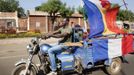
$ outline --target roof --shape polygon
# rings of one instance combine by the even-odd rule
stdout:
[[[0,12],[0,17],[16,17],[17,16],[17,12]]]
[[[29,10],[28,13],[28,15],[33,16],[48,16],[50,15],[46,12],[40,11]],[[84,17],[82,15],[78,13],[74,13],[73,15],[72,13],[72,17]],[[58,14],[58,13],[57,12],[57,14]]]
[[[30,10],[29,12],[28,10],[28,15],[32,15],[41,16],[48,16],[48,13],[47,12],[39,11],[34,11]]]
[[[72,17],[84,17],[82,15],[78,13],[74,13],[73,15],[72,13]]]

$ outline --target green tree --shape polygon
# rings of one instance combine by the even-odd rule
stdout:
[[[81,6],[80,5],[77,9],[77,11],[80,13],[78,14],[84,15],[84,8]]]
[[[77,10],[79,13],[80,14],[84,16],[83,18],[86,20],[87,20],[87,16],[85,10],[82,6],[79,6],[77,9]]]
[[[128,10],[126,10],[120,9],[117,16],[117,20],[128,21],[132,22],[133,21],[134,23],[134,13],[132,11]],[[85,18],[87,18],[85,12],[84,13],[84,8],[80,6],[77,8],[77,11],[80,13],[78,14],[82,14]]]
[[[134,23],[134,13],[133,12],[129,10],[125,10],[121,9],[118,14],[117,19],[118,20],[127,21],[125,20],[132,22],[133,21]]]
[[[0,12],[13,12],[18,11],[18,17],[25,16],[24,11],[24,9],[23,8],[19,6],[19,1],[13,0],[0,0]]]
[[[52,23],[53,24],[55,20],[57,15],[61,15],[63,17],[68,17],[72,15],[74,11],[74,8],[66,7],[66,4],[61,2],[60,0],[48,0],[47,2],[42,4],[42,5],[36,7],[35,10],[40,11],[48,12],[51,17]]]
[[[65,18],[65,17],[69,17],[74,13],[75,9],[75,8],[66,7],[66,4],[62,4],[64,5],[61,5],[61,7],[59,11],[60,15]]]

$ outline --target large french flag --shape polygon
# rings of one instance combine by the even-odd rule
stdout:
[[[98,36],[102,36],[102,34],[104,30],[104,25],[101,12],[100,11],[98,7],[93,3],[87,0],[83,0],[84,4],[84,8],[87,16],[88,16],[88,21],[90,24],[90,33],[89,38],[92,38]]]
[[[133,52],[133,36],[131,35],[126,35],[128,36],[124,36],[123,38],[118,38],[114,39],[116,38],[110,38],[112,39],[107,38],[99,39],[100,38],[96,39],[92,39],[93,55],[94,59],[93,57],[94,61],[104,60],[107,59],[111,59],[116,57],[123,56],[129,53]]]
[[[111,7],[111,6],[108,0],[100,0],[100,5],[98,5],[94,3],[92,2],[94,1],[87,0],[83,0],[84,4],[84,8],[87,16],[88,17],[88,21],[90,25],[89,24],[90,29],[90,33],[89,38],[99,37],[100,36],[114,34],[121,34],[125,33],[123,30],[118,28],[115,22],[116,20],[116,16],[118,12],[119,8],[119,6],[112,8]],[[104,9],[106,10],[103,10]]]

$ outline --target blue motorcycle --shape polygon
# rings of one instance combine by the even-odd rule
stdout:
[[[90,69],[99,66],[104,66],[107,73],[110,74],[116,74],[120,72],[121,68],[121,64],[123,60],[123,56],[122,58],[121,56],[110,59],[104,58],[106,57],[101,57],[101,54],[103,51],[101,52],[99,50],[97,51],[100,52],[100,54],[99,57],[96,57],[96,54],[97,52],[93,50],[98,46],[94,45],[94,43],[98,41],[100,42],[104,42],[100,40],[102,39],[93,39],[90,41],[87,40],[82,43],[84,45],[81,47],[76,47],[78,46],[73,47],[69,47],[69,48],[64,50],[64,51],[60,53],[55,55],[57,57],[56,61],[57,65],[57,71],[59,75],[70,72],[77,72],[77,74],[84,74],[84,72],[86,69]],[[47,44],[41,44],[41,46],[38,38],[31,40],[31,45],[30,43],[27,47],[28,52],[29,50],[29,56],[27,60],[22,60],[16,63],[15,66],[16,66],[12,73],[12,75],[40,75],[41,72],[45,75],[49,73],[51,71],[50,66],[49,56],[48,55],[47,50],[52,47],[51,45]],[[73,29],[73,33],[72,35],[73,39],[72,42],[78,42],[82,40],[82,36],[81,35],[83,34],[83,30],[79,28],[75,28],[77,29]],[[33,63],[33,59],[35,55],[38,55],[40,62],[39,66]],[[43,56],[40,55],[43,54]]]

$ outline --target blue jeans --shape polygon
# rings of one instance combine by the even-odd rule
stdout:
[[[51,68],[53,72],[56,71],[57,68],[56,63],[56,59],[55,54],[58,53],[62,52],[63,48],[68,48],[66,46],[62,45],[58,45],[54,46],[48,50],[48,53],[50,58]]]

